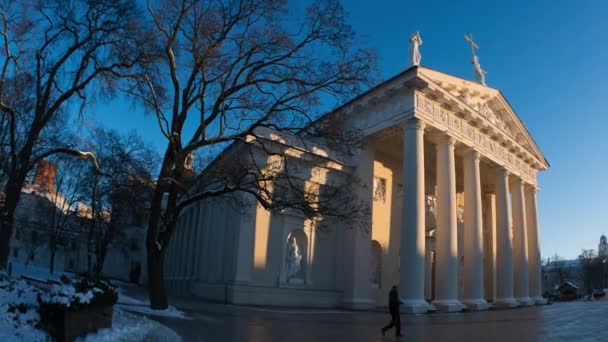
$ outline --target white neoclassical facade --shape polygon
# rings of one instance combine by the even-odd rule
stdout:
[[[307,155],[325,158],[326,163],[310,165],[313,171],[296,175],[303,181],[329,186],[343,175],[354,174],[364,185],[353,185],[353,192],[372,210],[366,229],[350,229],[339,223],[319,230],[295,210],[270,212],[255,204],[245,211],[232,207],[227,199],[205,200],[190,206],[180,218],[178,230],[167,252],[165,273],[170,290],[208,299],[242,304],[356,308],[363,309],[387,305],[387,295],[392,285],[398,285],[405,312],[424,312],[429,310],[458,311],[467,308],[481,310],[490,306],[511,307],[541,303],[541,271],[537,201],[537,173],[550,167],[528,131],[499,90],[484,85],[419,66],[413,66],[326,115],[317,124],[337,119],[345,125],[362,132],[361,150],[353,157],[341,157],[322,145],[311,143],[304,147],[284,137],[274,140],[306,165]],[[220,159],[227,165],[243,157],[236,148],[228,148]]]

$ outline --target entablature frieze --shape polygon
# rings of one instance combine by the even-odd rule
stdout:
[[[537,184],[536,177],[537,171],[527,163],[509,150],[490,138],[487,134],[483,133],[479,128],[472,125],[465,119],[459,117],[449,110],[443,107],[438,103],[425,97],[423,94],[416,92],[415,97],[415,116],[432,126],[447,132],[463,143],[477,149],[486,157],[498,164],[503,166],[510,172],[521,177],[522,179],[531,184]]]

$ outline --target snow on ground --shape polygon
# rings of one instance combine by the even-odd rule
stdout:
[[[15,261],[11,261],[12,273],[13,277],[18,277],[22,275],[39,280],[46,281],[50,279],[59,281],[61,276],[61,275],[65,274],[71,277],[74,275],[68,272],[56,272],[50,275],[49,269],[45,267],[41,267],[34,265],[26,264],[19,262]]]
[[[41,290],[18,278],[12,278],[0,270],[0,341],[46,341],[51,338],[45,332],[33,327],[39,320],[37,295]],[[125,295],[121,293],[119,302],[123,303],[114,305],[113,323],[112,328],[99,330],[78,339],[78,341],[90,342],[101,341],[182,341],[178,334],[169,328],[155,321],[149,319],[141,315],[125,312],[121,307],[137,312],[161,315],[168,317],[175,317],[186,318],[184,313],[171,306],[168,310],[147,312],[147,303]],[[42,270],[30,269],[28,276],[40,279],[49,279],[48,271]],[[71,293],[62,285],[61,289]],[[17,305],[22,312],[16,310]]]
[[[129,313],[115,307],[113,317],[113,324],[111,329],[101,329],[95,333],[88,334],[87,337],[75,339],[79,342],[87,342],[140,341],[181,341],[181,337],[176,332],[165,326],[157,322],[138,315]]]
[[[39,316],[37,312],[37,291],[22,280],[16,281],[7,277],[6,274],[0,274],[0,341],[13,341],[17,340],[28,341],[45,341],[47,336],[44,332],[34,328],[33,325],[39,320]],[[25,312],[16,310],[15,306],[19,306]]]
[[[190,319],[185,313],[179,310],[172,306],[170,306],[164,310],[155,310],[151,309],[148,305],[142,306],[134,306],[118,305],[119,308],[132,312],[135,312],[148,315],[163,317],[175,318],[186,319]]]
[[[127,295],[124,292],[120,291],[118,301],[116,306],[124,310],[150,315],[164,317],[187,319],[190,319],[185,313],[171,306],[164,310],[154,310],[150,308],[149,301],[145,301],[134,298]]]

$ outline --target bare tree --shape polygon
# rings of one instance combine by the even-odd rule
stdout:
[[[48,201],[40,201],[35,215],[41,216],[41,228],[47,232],[50,256],[49,261],[49,268],[51,275],[54,271],[55,267],[56,256],[59,245],[65,245],[68,237],[78,233],[74,214],[74,210],[76,203],[80,196],[81,186],[81,179],[84,174],[83,166],[78,160],[62,158],[56,163],[58,170],[54,184],[54,189],[38,189],[46,192]]]
[[[35,257],[39,249],[43,244],[42,240],[37,238],[37,234],[33,239],[31,233],[33,229],[31,222],[31,213],[27,212],[23,212],[16,215],[15,224],[16,222],[15,231],[15,238],[20,241],[23,249],[25,259],[25,263],[26,267]]]
[[[355,34],[346,23],[344,10],[337,0],[317,0],[299,15],[294,15],[283,0],[263,0],[211,1],[175,0],[159,2],[148,0],[147,10],[163,53],[155,65],[144,74],[133,78],[137,81],[128,91],[143,103],[156,118],[159,128],[167,143],[161,162],[158,181],[152,201],[146,241],[151,308],[162,309],[168,306],[164,285],[163,262],[165,249],[175,231],[177,218],[183,208],[194,201],[235,192],[243,192],[255,197],[266,208],[296,205],[312,217],[324,210],[323,203],[337,203],[330,201],[312,201],[313,196],[304,196],[308,191],[288,179],[287,172],[258,172],[268,166],[240,164],[229,170],[231,176],[215,178],[213,186],[202,187],[197,194],[188,195],[190,172],[185,166],[186,159],[195,152],[215,156],[229,145],[250,145],[283,159],[285,150],[262,146],[266,138],[261,132],[270,130],[301,138],[315,138],[339,146],[353,146],[352,136],[337,126],[310,125],[331,99],[342,100],[352,97],[368,84],[375,65],[374,55],[368,50],[355,48]],[[274,176],[282,176],[282,185],[297,188],[300,195],[296,204],[287,199],[271,201],[272,191],[259,191],[273,184]],[[325,210],[325,217],[338,215],[338,210]]]
[[[110,243],[120,243],[120,238],[125,236],[124,229],[132,219],[134,215],[145,215],[153,186],[152,175],[156,167],[157,157],[134,132],[123,136],[115,131],[98,128],[92,132],[86,148],[95,153],[105,176],[100,176],[91,169],[83,180],[85,189],[82,199],[90,209],[90,214],[86,218],[86,223],[88,239],[89,259],[94,257],[95,261],[93,266],[91,260],[88,261],[90,274],[98,278],[102,271]]]
[[[585,288],[587,294],[591,295],[592,279],[594,262],[597,257],[593,249],[582,249],[581,253],[578,258],[581,268],[580,267],[581,275]]]
[[[110,94],[116,83],[116,77],[145,61],[155,50],[146,46],[146,34],[139,29],[139,13],[133,0],[42,0],[31,2],[5,0],[0,3],[0,105],[2,116],[0,120],[0,161],[3,201],[0,207],[0,268],[6,266],[15,211],[26,177],[36,162],[55,154],[61,153],[91,160],[97,166],[93,154],[76,150],[69,142],[55,139],[62,136],[61,131],[50,129],[54,122],[60,122],[74,110],[84,111],[88,100],[94,99],[97,94]]]
[[[566,260],[562,257],[555,253],[550,259],[550,263],[549,264],[553,271],[557,277],[557,280],[560,284],[566,280],[570,277],[570,268],[566,264]]]

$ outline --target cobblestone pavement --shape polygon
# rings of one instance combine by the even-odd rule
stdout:
[[[257,308],[201,303],[196,301],[175,299],[171,303],[190,314],[191,320],[151,317],[170,327],[181,335],[185,341],[248,341],[255,342],[278,341],[282,342],[315,341],[395,341],[394,331],[388,331],[386,337],[381,337],[380,328],[389,322],[389,315],[382,312],[357,312],[333,310],[307,310],[271,308]],[[530,341],[608,341],[608,301],[581,301],[541,306],[529,307],[506,310],[497,310],[446,314],[402,315],[403,341],[459,341],[490,342],[511,341],[521,342]]]

